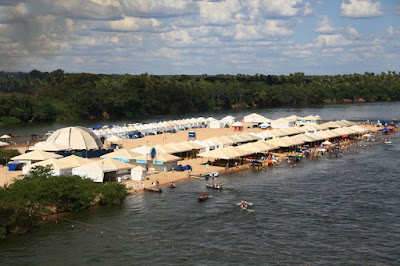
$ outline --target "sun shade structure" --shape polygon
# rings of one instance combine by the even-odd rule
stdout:
[[[0,140],[0,147],[7,146],[11,145],[10,144],[5,142],[1,142]]]
[[[55,176],[72,174],[72,169],[79,166],[87,164],[92,162],[92,161],[73,155],[59,159],[53,158],[38,162],[30,165],[24,166],[22,170],[24,175],[26,174],[32,169],[37,166],[51,166],[52,169],[51,174]]]
[[[246,123],[258,123],[271,122],[271,120],[261,115],[255,113],[251,113],[253,114],[248,115],[243,118],[243,121]]]
[[[134,152],[129,150],[123,149],[119,149],[115,151],[114,152],[103,155],[101,158],[106,159],[110,158],[113,159],[128,163],[133,161],[136,157],[142,155],[142,154]]]
[[[101,182],[105,181],[114,180],[116,179],[116,176],[117,168],[112,167],[105,165],[100,161],[83,165],[72,169],[72,174],[75,175],[79,176],[83,178],[87,178],[91,179],[95,182]]]
[[[31,150],[38,150],[54,152],[60,151],[64,151],[71,150],[71,148],[70,147],[59,144],[56,143],[43,141],[44,142],[39,142],[37,143],[33,146],[28,149]]]
[[[74,150],[97,150],[101,149],[103,145],[100,139],[90,130],[86,128],[80,127],[68,127],[57,130],[45,141],[50,142],[62,145],[67,146]]]
[[[37,150],[36,151],[30,152],[14,157],[11,158],[11,160],[26,161],[41,161],[46,160],[52,158],[59,158],[63,157],[63,156],[53,153]]]

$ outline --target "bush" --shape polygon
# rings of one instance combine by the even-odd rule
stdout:
[[[14,149],[4,150],[6,149],[0,149],[0,164],[5,165],[7,164],[5,163],[10,161],[10,158],[20,155],[20,152],[18,150]]]
[[[35,229],[38,225],[41,217],[52,213],[66,212],[77,212],[86,210],[92,205],[97,204],[111,206],[121,204],[127,192],[124,185],[116,183],[97,184],[89,179],[83,179],[77,176],[50,176],[51,167],[36,167],[21,181],[16,182],[5,188],[0,188],[0,238],[6,234],[11,233],[25,234]]]
[[[21,123],[21,120],[15,117],[0,117],[0,123],[4,125],[8,125],[19,124]]]

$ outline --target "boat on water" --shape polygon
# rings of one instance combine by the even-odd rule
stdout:
[[[240,209],[248,209],[248,205],[249,206],[247,202],[243,200],[242,200],[240,204]]]
[[[149,187],[145,187],[144,189],[145,191],[154,192],[162,192],[162,189],[160,188]]]
[[[222,184],[206,184],[207,189],[208,188],[221,189],[223,188]]]
[[[203,201],[208,199],[208,194],[207,196],[204,192],[198,199],[199,201]]]
[[[219,176],[219,172],[211,172],[210,174],[209,172],[209,177],[213,177],[214,178]]]

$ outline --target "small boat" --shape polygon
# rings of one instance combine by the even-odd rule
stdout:
[[[248,209],[248,203],[247,202],[242,200],[240,204],[240,209]]]
[[[212,172],[208,174],[210,175],[209,176],[214,178],[219,176],[219,173],[217,172]]]
[[[203,201],[207,199],[208,199],[208,194],[207,196],[204,192],[198,199],[199,201]]]
[[[146,188],[145,186],[144,190],[146,191],[155,192],[162,192],[161,188],[148,187]]]
[[[222,184],[206,184],[207,189],[208,188],[221,189],[222,189]]]

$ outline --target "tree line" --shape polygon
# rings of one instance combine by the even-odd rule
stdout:
[[[261,74],[251,75],[185,75],[165,76],[144,74],[138,75],[115,75],[80,73],[67,73],[59,69],[51,72],[43,72],[36,70],[26,73],[0,72],[0,123],[20,123],[115,118],[137,118],[149,115],[176,114],[238,108],[258,108],[314,104],[351,102],[394,101],[400,100],[400,74],[393,71],[377,74],[373,73],[338,75],[332,76],[326,75],[320,76],[297,73],[286,75],[265,75]]]

